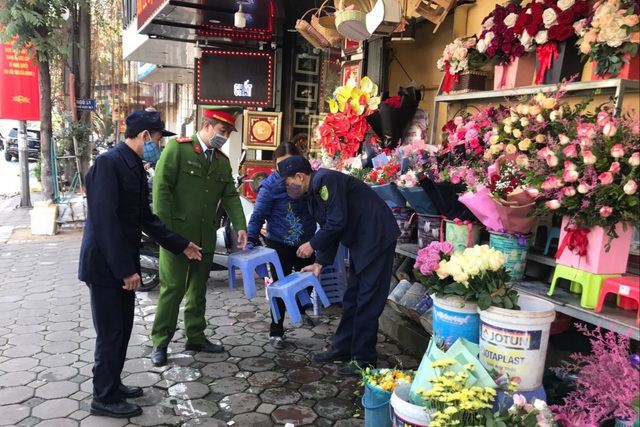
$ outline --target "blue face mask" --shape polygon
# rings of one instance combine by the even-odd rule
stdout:
[[[159,147],[151,140],[144,143],[143,148],[143,163],[150,163],[155,166],[161,155],[161,151]]]

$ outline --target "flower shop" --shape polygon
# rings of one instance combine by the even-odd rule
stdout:
[[[355,57],[342,47],[342,81],[326,99],[329,110],[310,129],[312,166],[334,168],[364,181],[389,205],[402,232],[397,245],[397,266],[386,307],[430,335],[423,343],[420,366],[414,371],[393,367],[363,370],[365,426],[637,426],[640,409],[640,281],[639,274],[640,180],[640,54],[640,4],[635,0],[560,0],[455,2],[447,0],[339,0],[330,14],[335,36],[364,47],[354,54],[365,66],[349,69]],[[311,42],[327,33],[311,31],[318,24],[312,20],[307,29],[302,23],[297,30]],[[381,40],[390,61],[378,61],[368,44],[379,46]]]

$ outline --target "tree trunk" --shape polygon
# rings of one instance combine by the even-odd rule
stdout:
[[[51,101],[51,85],[50,66],[49,62],[39,61],[38,66],[40,93],[40,110],[41,152],[41,180],[43,200],[49,200],[54,198],[51,159],[52,118],[51,111],[52,106]]]
[[[78,22],[79,28],[79,48],[78,57],[79,75],[78,81],[79,97],[87,99],[92,98],[91,85],[91,11],[89,6],[79,8],[79,18]],[[81,158],[81,182],[84,182],[84,175],[87,171],[89,166],[90,156],[93,149],[92,140],[92,135],[88,134],[87,141],[82,142],[85,148],[82,153]],[[93,131],[92,124],[92,112],[86,111],[79,114],[79,120]]]

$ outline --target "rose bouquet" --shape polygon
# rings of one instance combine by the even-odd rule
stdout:
[[[565,397],[564,404],[551,407],[558,414],[556,418],[563,427],[578,425],[587,426],[597,426],[602,422],[614,417],[629,419],[633,422],[638,416],[632,405],[632,401],[640,392],[640,372],[630,360],[630,336],[617,334],[613,331],[602,332],[599,327],[592,331],[583,325],[576,324],[577,328],[589,339],[592,348],[591,353],[586,355],[578,353],[571,355],[572,363],[564,362],[559,368],[553,369],[559,374],[576,374],[576,379],[574,384],[575,389]]]
[[[503,225],[503,230],[495,230],[524,235],[529,233],[535,221],[535,217],[528,217],[529,213],[532,209],[534,205],[534,198],[526,192],[526,174],[515,162],[512,155],[500,159],[496,164],[497,171],[493,173],[489,176],[489,188],[490,195],[493,199],[501,221]]]
[[[398,95],[383,100],[378,109],[366,117],[366,121],[370,124],[372,129],[379,138],[382,147],[388,149],[394,149],[399,145],[417,110],[421,95],[420,90],[415,86],[408,86],[399,88]]]
[[[541,2],[535,1],[528,4],[516,21],[514,29],[526,51],[530,52],[536,51],[540,65],[537,72],[535,83],[541,85],[546,72],[551,66],[553,59],[558,59],[558,43],[566,41],[575,36],[574,24],[588,15],[589,11],[589,6],[586,0],[546,0]]]
[[[523,8],[516,2],[509,2],[498,6],[483,20],[480,34],[477,44],[477,50],[481,53],[486,53],[489,58],[493,60],[494,65],[506,65],[512,62],[515,58],[523,56],[526,53],[524,47],[518,38],[514,28],[517,19]]]
[[[417,279],[424,285],[426,289],[434,291],[437,294],[445,294],[444,290],[449,284],[453,283],[453,279],[450,277],[443,279],[438,278],[435,273],[439,269],[441,261],[449,261],[455,246],[449,242],[443,242],[433,241],[427,246],[419,250],[416,259],[414,266],[414,273]]]
[[[503,425],[509,427],[556,427],[555,415],[548,406],[546,402],[540,399],[535,398],[530,402],[527,401],[526,397],[520,394],[514,394],[512,398],[513,404],[508,409],[504,408],[504,401],[500,405],[499,410],[497,411],[488,418],[486,425],[490,427],[495,427],[499,425]],[[504,400],[510,394],[506,392]]]
[[[477,39],[475,35],[470,37],[461,37],[457,38],[451,43],[446,46],[443,52],[443,56],[437,61],[437,68],[445,73],[442,89],[442,93],[449,93],[453,86],[454,81],[457,82],[459,78],[459,74],[469,70],[480,70],[484,68],[488,61],[487,55],[479,52],[476,48]]]
[[[364,140],[366,132],[369,126],[365,118],[376,110],[380,101],[378,94],[378,87],[367,77],[363,77],[358,86],[352,78],[346,85],[336,88],[333,93],[333,98],[328,100],[330,111],[318,128],[319,136],[319,146],[332,156],[339,152],[342,154],[342,158],[346,159],[355,156]]]
[[[594,74],[601,76],[610,75],[614,78],[618,76],[623,65],[629,62],[627,57],[635,57],[638,53],[638,48],[640,41],[640,6],[636,0],[611,0],[609,1],[599,1],[593,5],[592,14],[586,19],[579,21],[576,25],[576,31],[580,38],[578,42],[581,53],[585,55],[595,63]]]
[[[640,148],[638,144],[640,132],[637,120],[628,116],[621,118],[613,116],[611,107],[597,107],[595,116],[584,116],[573,121],[566,133],[550,139],[531,161],[527,180],[530,194],[537,196],[535,214],[551,212],[569,217],[572,228],[587,229],[596,226],[602,227],[609,237],[609,242],[618,236],[615,230],[618,223],[640,225],[638,213],[640,198],[637,190],[640,170]]]
[[[451,295],[461,296],[465,301],[475,302],[482,311],[492,306],[519,310],[517,291],[508,284],[510,277],[504,268],[505,258],[503,254],[487,245],[477,245],[462,252],[446,253],[443,247],[434,246],[437,242],[433,242],[426,248],[422,249],[421,261],[416,260],[416,267],[420,272],[416,274],[419,280],[439,297],[445,297]],[[435,269],[436,256],[440,259]]]
[[[395,183],[399,175],[400,171],[400,166],[398,163],[390,162],[386,164],[373,169],[365,178],[365,182],[369,183],[373,185],[382,185],[391,183]]]

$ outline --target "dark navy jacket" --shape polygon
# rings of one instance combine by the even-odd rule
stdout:
[[[79,279],[84,282],[107,286],[122,287],[122,279],[136,273],[140,273],[140,259],[139,250],[142,230],[167,249],[176,254],[181,254],[190,242],[167,229],[149,207],[147,182],[140,157],[126,144],[120,143],[116,147],[97,157],[86,175],[86,190],[88,211],[80,253],[79,270]]]
[[[348,248],[357,274],[374,261],[400,236],[400,231],[392,212],[383,200],[367,185],[361,181],[343,173],[326,169],[321,169],[312,173],[307,196],[310,211],[321,227],[310,241],[311,245],[317,252],[317,262],[326,265],[333,264],[339,242]]]
[[[253,243],[257,242],[262,227],[265,221],[267,222],[267,238],[289,246],[297,247],[309,241],[316,231],[316,222],[309,212],[306,201],[292,199],[287,194],[284,182],[274,186],[275,181],[281,177],[276,170],[261,182],[255,205],[247,229],[248,237]]]

